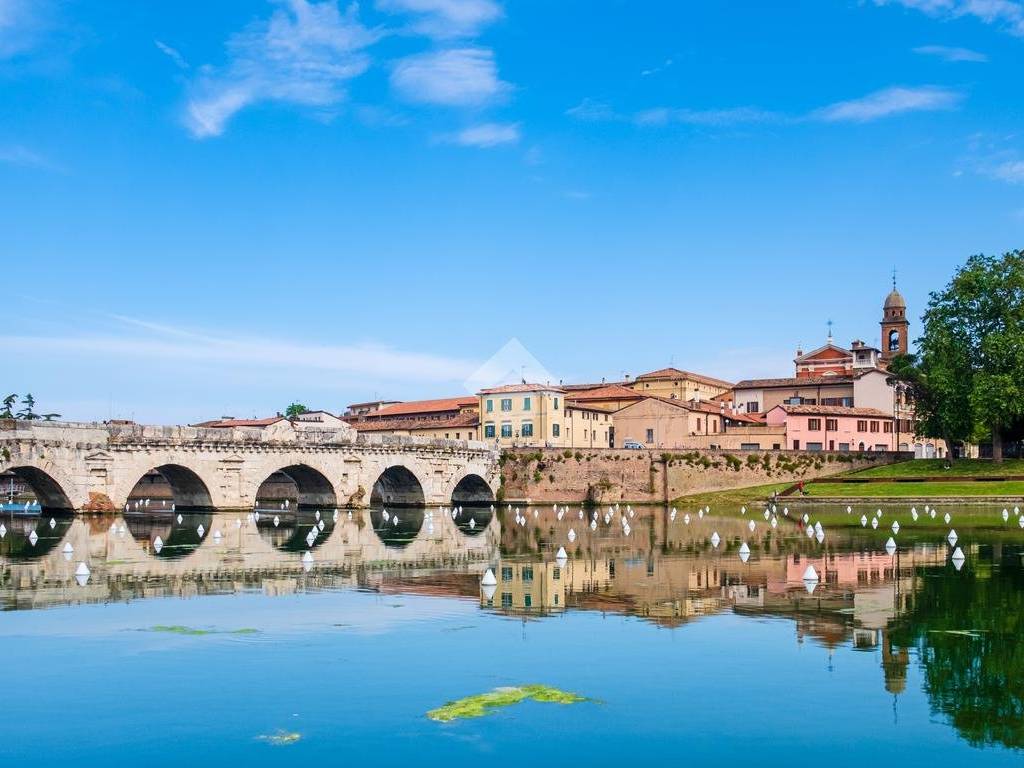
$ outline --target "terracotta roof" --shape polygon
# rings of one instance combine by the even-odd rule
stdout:
[[[560,384],[561,388],[567,391],[571,391],[588,390],[602,388],[606,386],[624,385],[628,382],[618,381],[608,382],[607,380],[599,383],[590,383]]]
[[[731,383],[717,378],[682,370],[672,367],[668,367],[636,376],[634,381],[657,379],[666,379],[687,378],[704,383],[727,388],[732,387]]]
[[[783,409],[787,414],[798,415],[826,415],[849,416],[862,416],[878,418],[893,418],[893,414],[888,414],[878,409],[836,406],[812,405],[787,405],[783,404],[774,407]]]
[[[765,414],[733,413],[727,409],[724,413],[723,416],[727,419],[740,422],[758,424],[763,424],[765,420]]]
[[[661,402],[684,410],[719,415],[728,415],[728,410],[723,411],[720,404],[716,405],[706,401],[702,401],[698,403],[691,401],[687,401],[651,395],[644,395],[641,399]],[[630,405],[624,406],[615,412],[620,412],[637,404],[637,402]]]
[[[643,394],[618,384],[610,384],[587,389],[570,391],[566,395],[566,400],[575,402],[593,400],[636,400],[645,397]]]
[[[191,426],[205,428],[222,428],[245,427],[264,427],[286,419],[282,416],[276,416],[259,419],[225,419],[208,421],[195,424]]]
[[[400,431],[422,429],[432,429],[475,428],[479,426],[479,413],[472,412],[457,414],[448,419],[424,418],[417,418],[413,417],[402,419],[376,420],[368,420],[352,422],[352,426],[359,432],[371,432]]]
[[[591,412],[607,414],[611,414],[613,412],[606,408],[581,402],[574,399],[566,399],[564,406],[566,410],[581,410]]]
[[[743,380],[735,385],[734,390],[757,388],[780,388],[834,384],[851,384],[856,377],[839,375],[831,376],[816,376],[793,378],[775,378]]]
[[[528,383],[524,384],[513,384],[490,388],[480,390],[480,395],[493,394],[522,393],[540,391],[560,393],[565,393],[565,390],[558,386],[553,386],[535,383]]]
[[[364,415],[367,420],[376,420],[384,418],[404,416],[416,414],[436,413],[446,411],[456,411],[462,408],[477,405],[479,400],[474,396],[463,396],[459,397],[402,402],[391,405]]]

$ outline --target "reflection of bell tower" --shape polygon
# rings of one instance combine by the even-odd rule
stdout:
[[[909,654],[906,648],[893,649],[888,630],[883,630],[882,653],[882,665],[886,691],[895,695],[904,692],[906,687],[907,671],[909,664]]]
[[[882,361],[887,362],[894,357],[908,352],[908,335],[909,323],[906,317],[906,302],[896,288],[895,273],[894,271],[893,284],[893,289],[888,295],[885,301],[883,311],[883,318],[881,322],[881,333]]]

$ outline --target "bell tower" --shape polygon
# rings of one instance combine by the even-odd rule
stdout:
[[[881,327],[881,336],[882,358],[883,362],[887,362],[894,357],[908,352],[908,337],[909,323],[906,317],[906,301],[896,288],[895,269],[893,279],[893,288],[886,298],[883,309],[883,317],[880,323]]]

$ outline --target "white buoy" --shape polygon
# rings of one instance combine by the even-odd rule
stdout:
[[[153,548],[157,555],[160,553],[164,545],[162,538],[158,534],[154,540],[153,544]]]
[[[754,532],[756,528],[756,525],[755,521],[751,519],[748,523],[748,529],[752,532]]]
[[[809,539],[814,537],[815,535],[815,531],[813,527],[809,526],[805,528],[805,531],[806,535]]]
[[[7,530],[4,524],[0,522],[0,539],[3,539],[5,537]]]
[[[961,570],[966,558],[960,547],[956,547],[952,555],[951,560],[957,571]]]
[[[872,518],[871,523],[873,529],[877,529],[878,527],[878,518]]]
[[[568,533],[568,539],[570,543],[573,543],[576,539],[577,536],[574,530],[571,527]]]
[[[916,522],[918,519],[918,514],[915,508],[911,512],[912,519]]]
[[[1002,518],[1004,523],[1008,521],[1009,515],[1009,511],[1005,507],[1002,511]]]
[[[808,565],[801,579],[805,582],[812,582],[817,583],[819,580],[819,576],[813,565]]]
[[[888,555],[891,556],[896,552],[897,548],[895,540],[890,536],[887,541],[885,545],[885,549]]]
[[[87,584],[90,576],[90,571],[88,567],[84,562],[80,562],[76,570],[75,575],[76,582],[83,587]]]
[[[825,535],[823,530],[818,530],[815,535],[817,541],[820,545],[824,541]]]
[[[199,537],[201,538],[205,535],[205,531],[204,527],[201,523],[197,528],[196,530]]]
[[[471,530],[474,530],[476,526],[475,518],[471,518],[469,522],[469,526]]]
[[[55,529],[56,525],[56,523],[55,519],[51,517],[51,518],[49,522],[49,526],[51,530]]]
[[[955,548],[958,538],[958,536],[955,529],[951,529],[947,536],[947,540],[950,546]]]
[[[861,521],[862,527],[866,527],[868,522],[868,520],[865,515],[862,514]]]
[[[900,527],[898,521],[894,521],[891,527],[893,534],[898,534],[900,529]]]
[[[710,540],[713,547],[716,548],[718,547],[721,540],[719,535],[716,530],[712,535]]]
[[[559,567],[564,567],[568,560],[566,551],[563,547],[559,547],[558,551],[557,551],[555,560]]]
[[[66,542],[62,550],[63,556],[66,561],[70,561],[73,555],[74,549],[70,542]]]
[[[495,586],[497,583],[496,576],[491,568],[487,568],[481,580],[482,586]]]
[[[944,516],[944,520],[947,525],[951,522],[951,517],[949,513],[947,511]]]
[[[302,564],[304,571],[308,572],[313,568],[314,559],[310,551],[308,549],[302,557]]]
[[[773,529],[777,528],[778,522],[777,518],[773,516],[770,522],[771,526]]]
[[[749,559],[750,555],[750,549],[747,543],[743,542],[739,551],[739,556],[742,562],[746,563]]]
[[[180,514],[178,514],[176,518],[178,524],[180,525],[183,521],[183,516]]]
[[[31,545],[34,547],[39,539],[38,535],[35,530],[32,530],[28,538]]]

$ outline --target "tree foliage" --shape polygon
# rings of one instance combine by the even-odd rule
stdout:
[[[288,406],[285,411],[285,416],[289,419],[304,413],[307,413],[309,409],[304,405],[298,402],[294,402]]]
[[[923,335],[918,341],[919,355],[893,361],[892,373],[910,388],[925,435],[946,439],[948,444],[971,439],[980,427],[992,438],[994,460],[1002,460],[1002,439],[1016,431],[1024,420],[1024,251],[1013,251],[1000,257],[980,255],[970,257],[943,290],[932,293],[924,317]]]

